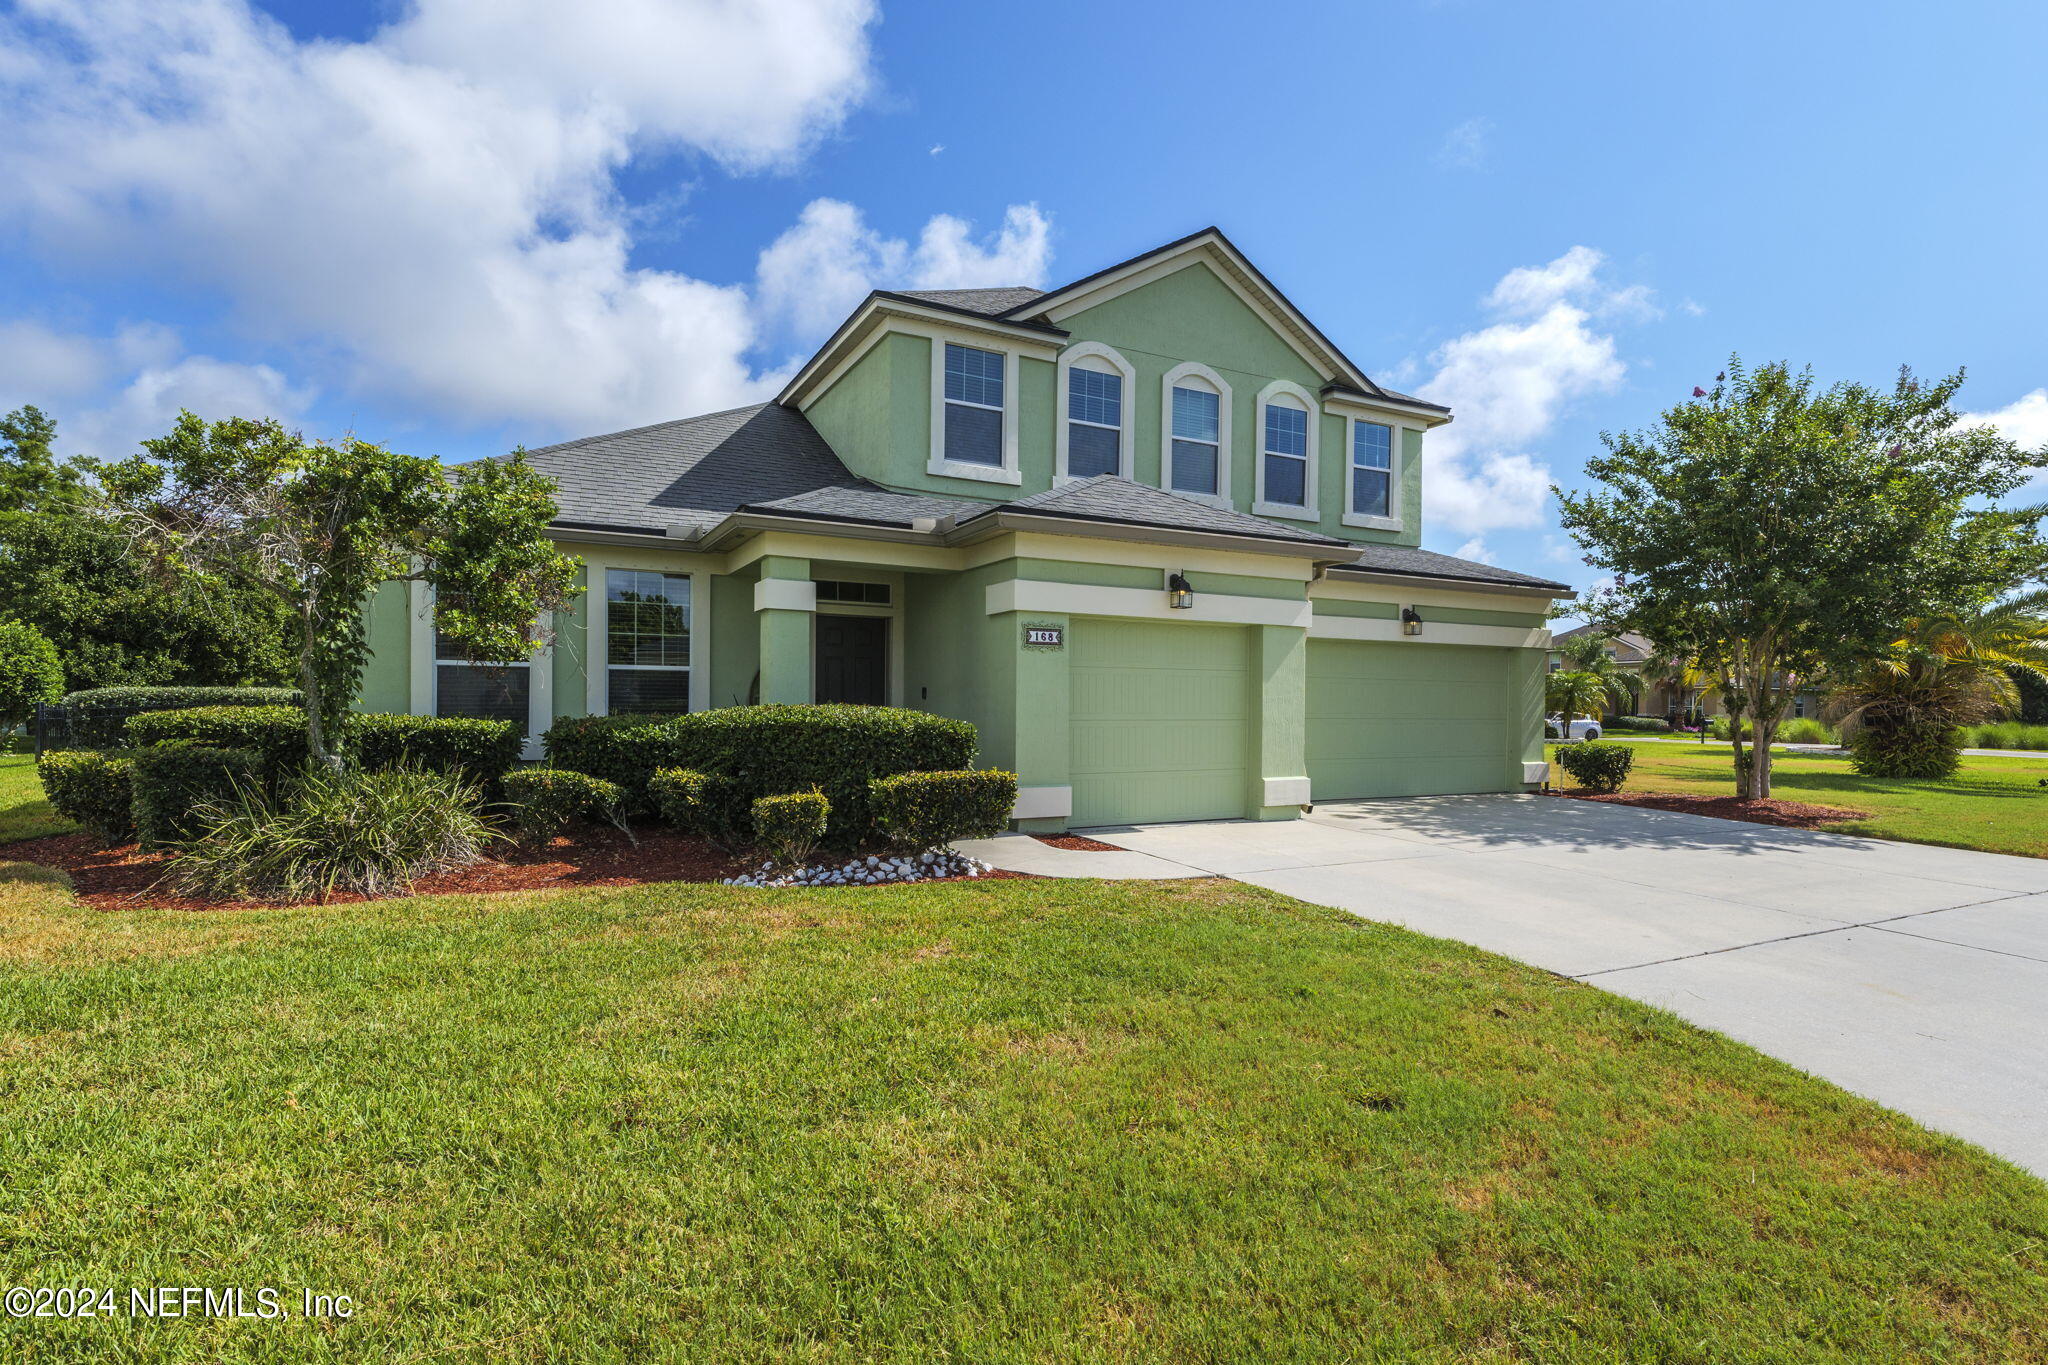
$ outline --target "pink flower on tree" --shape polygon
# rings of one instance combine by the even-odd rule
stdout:
[[[1692,391],[1692,397],[1698,398],[1707,396],[1707,391],[1696,385]]]

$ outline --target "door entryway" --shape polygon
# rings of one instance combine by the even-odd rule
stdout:
[[[879,705],[886,704],[887,619],[882,617],[852,616],[819,613],[815,625],[815,701],[822,703],[843,703]]]

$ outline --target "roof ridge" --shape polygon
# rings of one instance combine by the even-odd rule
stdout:
[[[525,448],[527,454],[566,450],[598,441],[630,436],[743,412],[760,410],[774,405],[773,400],[766,400],[758,403],[742,405],[731,408],[601,433],[542,446]]]

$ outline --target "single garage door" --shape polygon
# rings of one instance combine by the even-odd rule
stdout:
[[[1306,762],[1313,800],[1497,791],[1509,789],[1508,731],[1512,651],[1498,648],[1313,639],[1308,643]]]
[[[1252,703],[1248,640],[1242,627],[1184,623],[1075,618],[1070,629],[1072,825],[1080,826],[1241,816],[1246,806]]]

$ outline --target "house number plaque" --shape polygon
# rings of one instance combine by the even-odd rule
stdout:
[[[1062,648],[1064,641],[1063,628],[1059,626],[1039,625],[1026,625],[1024,629],[1024,641],[1025,645],[1053,648]]]

